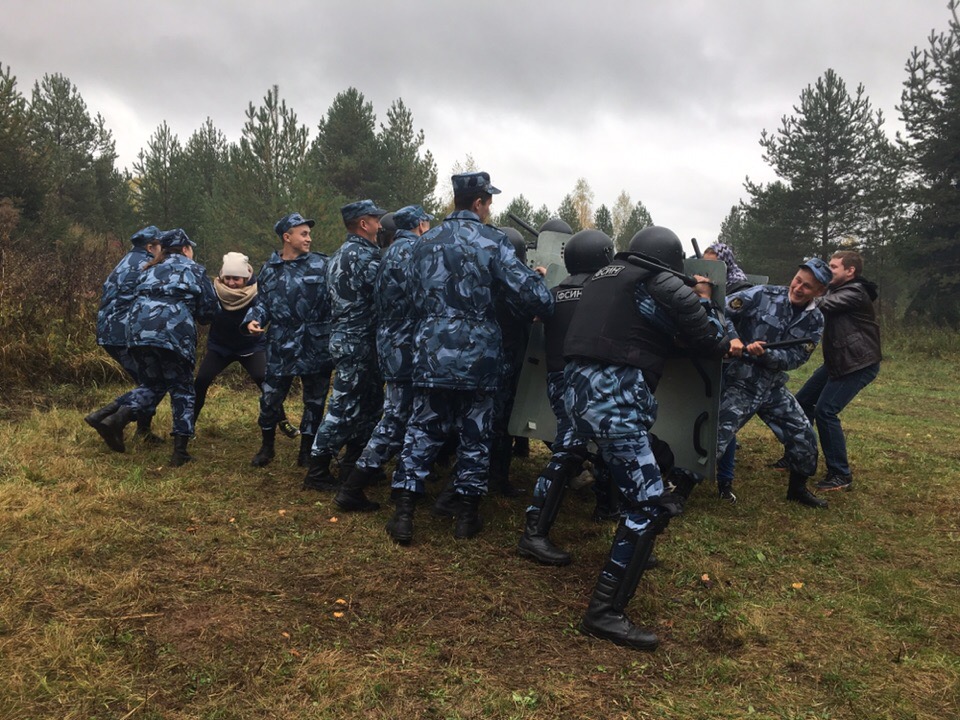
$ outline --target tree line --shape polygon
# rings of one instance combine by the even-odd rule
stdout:
[[[225,251],[241,250],[257,263],[276,247],[271,224],[292,207],[317,217],[316,248],[331,253],[344,235],[337,208],[345,202],[368,196],[388,209],[418,202],[440,216],[453,206],[450,194],[437,194],[437,165],[404,100],[395,99],[380,122],[365,95],[353,87],[339,93],[313,128],[302,122],[274,85],[258,103],[249,102],[239,140],[231,143],[209,118],[186,139],[180,139],[163,120],[149,138],[130,169],[118,169],[114,138],[101,115],[90,112],[77,87],[63,74],[46,74],[27,94],[20,90],[11,68],[0,63],[0,325],[5,337],[22,337],[25,347],[86,347],[79,334],[62,343],[49,327],[76,328],[79,316],[93,314],[99,282],[126,249],[126,237],[141,226],[182,227],[200,242],[198,257],[214,269]],[[735,204],[719,226],[718,239],[732,245],[744,269],[786,282],[799,258],[853,246],[866,254],[869,276],[880,282],[884,314],[960,327],[960,28],[956,0],[950,0],[947,30],[933,33],[907,56],[899,112],[906,131],[891,138],[862,85],[852,88],[831,68],[807,87],[776,129],[762,131],[759,146],[778,179],[764,184],[745,179],[746,197]],[[655,222],[644,204],[623,190],[613,203],[597,205],[588,181],[582,176],[554,210],[517,195],[492,221],[509,226],[511,212],[537,226],[556,215],[575,231],[594,226],[609,234],[623,250],[635,232]],[[469,154],[452,172],[477,169]],[[53,276],[61,271],[77,282],[63,283]],[[28,341],[29,333],[42,333],[43,342]]]

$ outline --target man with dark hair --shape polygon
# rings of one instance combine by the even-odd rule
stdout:
[[[378,320],[376,337],[379,366],[385,381],[383,415],[349,476],[343,476],[343,483],[335,498],[335,503],[344,511],[375,511],[380,505],[367,499],[363,491],[387,461],[396,456],[401,448],[412,402],[413,338],[416,322],[412,306],[413,294],[408,286],[409,279],[408,264],[415,243],[429,228],[434,217],[418,205],[403,207],[391,215],[392,230],[389,245],[383,252],[375,283],[375,303]]]
[[[415,501],[423,494],[426,478],[443,443],[453,431],[458,435],[457,461],[454,473],[458,507],[454,536],[461,539],[474,537],[484,526],[478,512],[480,501],[487,491],[494,391],[498,388],[502,355],[501,332],[495,316],[494,296],[501,293],[519,314],[529,318],[550,314],[553,302],[541,275],[522,264],[503,232],[484,224],[489,216],[493,195],[500,192],[484,171],[452,176],[455,210],[415,244],[409,264],[409,286],[418,323],[414,338],[413,405],[393,483],[397,509],[386,530],[397,543],[406,544],[412,539]]]
[[[276,427],[283,417],[283,403],[296,376],[302,380],[304,412],[301,421],[301,443],[298,464],[306,464],[314,435],[322,418],[332,367],[327,345],[330,331],[326,275],[328,259],[325,254],[310,251],[312,242],[310,231],[316,222],[295,212],[282,217],[273,227],[282,243],[281,250],[274,253],[259,272],[257,299],[244,318],[244,325],[248,332],[255,334],[267,333],[266,372],[260,400],[259,424],[263,442],[250,464],[262,468],[274,458]]]
[[[380,417],[383,405],[383,384],[377,361],[376,344],[377,313],[374,298],[374,285],[381,257],[377,239],[381,227],[380,218],[387,212],[368,199],[350,203],[341,207],[341,216],[348,233],[345,241],[330,260],[327,274],[331,311],[330,353],[336,365],[332,391],[326,414],[314,440],[309,470],[304,479],[303,488],[315,490],[336,490],[341,482],[347,479]],[[340,461],[340,477],[337,481],[330,472],[330,463],[346,445],[345,452]]]
[[[796,399],[786,387],[787,372],[803,365],[813,352],[823,332],[823,317],[813,300],[824,293],[831,278],[830,268],[824,260],[814,257],[801,264],[789,286],[760,285],[731,295],[726,302],[726,321],[731,342],[731,354],[738,358],[728,363],[724,372],[718,431],[717,458],[722,458],[739,430],[753,415],[758,415],[774,432],[784,445],[786,462],[790,475],[787,499],[811,507],[826,507],[828,503],[810,493],[806,485],[807,478],[815,473],[817,464],[816,435]],[[737,502],[732,490],[732,479],[718,477],[719,499]],[[792,346],[766,350],[767,343],[797,341]]]
[[[863,261],[858,251],[846,250],[835,253],[828,262],[832,276],[826,294],[816,300],[817,307],[824,316],[823,349],[824,362],[812,375],[795,396],[810,420],[815,421],[827,470],[826,475],[816,486],[818,491],[852,490],[852,472],[849,465],[844,434],[839,415],[860,391],[878,376],[882,355],[879,330],[873,303],[878,295],[876,285],[862,277]]]

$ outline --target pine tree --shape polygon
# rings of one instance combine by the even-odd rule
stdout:
[[[613,238],[613,220],[611,212],[606,205],[602,204],[597,209],[594,215],[593,224],[595,228],[603,232],[609,237]]]
[[[387,125],[382,125],[378,140],[380,149],[378,171],[381,189],[378,199],[386,208],[397,209],[405,205],[420,204],[429,210],[436,209],[434,194],[437,182],[437,171],[436,164],[429,150],[422,151],[425,140],[424,130],[414,131],[412,114],[401,99],[397,99],[387,111]]]
[[[17,88],[17,81],[10,69],[0,64],[0,198],[10,198],[12,204],[18,207],[25,218],[36,219],[42,206],[44,190],[38,160],[30,144],[26,100]]]
[[[904,263],[916,284],[907,314],[960,327],[960,181],[960,24],[957,13],[958,3],[954,0],[948,6],[951,15],[946,32],[932,33],[926,50],[914,48],[906,64],[907,78],[898,108],[905,123],[907,136],[903,144],[912,181],[907,190],[906,199],[912,204],[913,212],[907,227],[908,237],[903,254]]]
[[[379,146],[376,134],[376,119],[372,106],[356,88],[351,87],[336,96],[325,117],[318,122],[318,133],[310,152],[310,162],[320,181],[335,194],[343,198],[345,202],[369,197],[379,202],[385,188],[380,182],[378,150]]]

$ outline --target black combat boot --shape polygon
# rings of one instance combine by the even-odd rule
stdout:
[[[451,518],[456,516],[458,508],[458,501],[455,486],[452,479],[437,497],[432,508],[433,514],[442,517],[447,517]]]
[[[312,456],[310,467],[304,479],[302,488],[306,490],[329,491],[337,490],[339,487],[339,483],[330,472],[330,465],[332,461],[332,455],[329,453],[320,453],[322,454]]]
[[[395,513],[386,526],[386,530],[393,540],[402,545],[409,544],[413,536],[413,521],[417,496],[414,492],[407,490],[401,490],[395,496]]]
[[[479,515],[479,506],[482,499],[482,495],[472,495],[458,494],[458,505],[454,535],[455,539],[468,539],[473,537],[481,531],[484,525],[483,520]]]
[[[301,467],[310,467],[311,459],[311,453],[315,435],[311,434],[301,434],[300,439],[300,447],[297,460],[297,465]]]
[[[186,435],[174,435],[173,440],[173,451],[170,462],[170,467],[179,467],[193,460],[192,456],[187,452],[187,448],[190,437]]]
[[[789,501],[793,501],[809,507],[818,508],[828,508],[828,502],[827,501],[817,497],[808,490],[807,485],[807,477],[794,470],[790,470],[789,483],[786,499]]]
[[[535,508],[527,510],[525,530],[518,543],[518,554],[524,557],[532,559],[542,564],[552,566],[565,566],[571,562],[571,555],[553,544],[541,527],[541,508]]]
[[[125,426],[131,422],[134,418],[134,412],[129,406],[120,406],[115,412],[100,421],[99,426],[95,428],[104,440],[110,449],[121,453],[125,453],[125,447],[123,434]]]
[[[151,428],[153,416],[137,418],[137,428],[134,435],[134,439],[146,444],[154,445],[163,444],[165,440],[153,433]]]
[[[520,497],[525,494],[524,490],[513,485],[510,480],[510,469],[512,457],[512,448],[513,438],[509,435],[503,435],[493,441],[491,450],[489,484],[490,491],[508,498]]]
[[[95,429],[98,429],[102,421],[107,417],[114,413],[120,408],[120,404],[116,400],[101,408],[90,413],[86,416],[82,420]]]
[[[372,468],[354,467],[353,470],[343,483],[333,501],[342,510],[348,512],[371,512],[380,509],[379,503],[369,500],[362,489],[367,486],[380,468]]]
[[[609,640],[615,644],[643,651],[654,651],[660,642],[654,633],[637,628],[624,613],[624,609],[632,598],[650,558],[655,537],[666,525],[668,518],[662,518],[654,521],[640,533],[631,532],[621,521],[611,549],[611,555],[622,542],[629,542],[634,548],[627,568],[622,568],[610,559],[601,572],[586,612],[579,626],[580,631],[590,636]]]
[[[251,461],[251,465],[255,467],[264,467],[270,463],[275,455],[275,444],[276,428],[266,429],[261,428],[262,440],[261,447]]]

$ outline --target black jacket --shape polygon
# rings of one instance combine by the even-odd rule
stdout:
[[[861,278],[854,279],[837,287],[828,289],[827,294],[818,299],[816,304],[826,318],[822,344],[825,366],[830,377],[837,378],[879,362],[881,358],[880,330],[876,318],[873,302],[878,296],[876,284]]]

